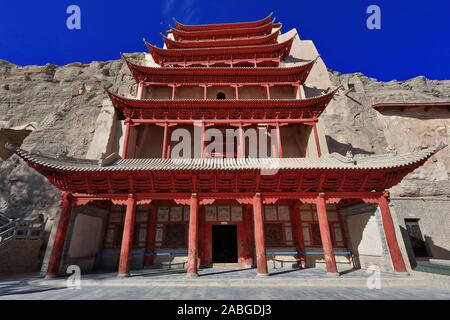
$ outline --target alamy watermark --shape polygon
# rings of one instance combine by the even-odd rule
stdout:
[[[67,267],[66,273],[71,275],[67,278],[66,282],[66,285],[68,289],[81,289],[81,270],[79,266],[77,265],[71,265]]]
[[[371,265],[367,268],[366,273],[370,275],[369,276],[366,282],[366,284],[367,288],[372,290],[375,289],[381,289],[381,274],[380,267],[376,265]]]
[[[366,25],[369,30],[380,30],[381,28],[381,8],[377,5],[371,5],[367,8],[366,13],[370,15],[369,16],[366,21]]]
[[[67,18],[66,23],[66,27],[70,30],[80,30],[81,28],[81,10],[79,6],[77,5],[71,5],[67,7],[66,12],[69,16]]]

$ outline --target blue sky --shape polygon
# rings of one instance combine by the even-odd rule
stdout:
[[[403,0],[352,0],[336,1],[291,0],[275,1],[249,0],[135,0],[117,1],[95,0],[20,1],[0,0],[0,58],[21,65],[53,63],[60,65],[76,61],[87,63],[96,60],[118,59],[120,52],[145,51],[142,38],[161,46],[162,41],[158,33],[166,31],[174,16],[183,23],[208,23],[246,21],[259,19],[273,11],[277,21],[283,22],[283,31],[296,27],[302,39],[312,39],[329,68],[343,72],[361,72],[381,80],[405,79],[420,75],[433,79],[450,79],[450,0],[409,1]],[[381,30],[369,30],[366,26],[366,9],[373,3],[381,8]],[[68,30],[66,26],[67,8],[71,3],[81,7],[81,30]]]

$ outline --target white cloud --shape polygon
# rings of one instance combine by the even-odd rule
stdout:
[[[196,18],[198,15],[198,10],[199,8],[196,0],[165,0],[163,6],[162,10],[162,14],[164,19],[170,19],[175,16],[181,22],[188,23],[192,23],[197,20]]]

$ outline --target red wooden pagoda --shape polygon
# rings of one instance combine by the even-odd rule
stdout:
[[[388,189],[397,184],[408,174],[423,164],[438,148],[423,150],[414,154],[356,157],[323,154],[316,122],[336,93],[336,89],[313,97],[305,97],[302,88],[317,60],[287,66],[282,63],[289,54],[295,38],[278,41],[281,25],[272,22],[270,16],[258,21],[232,24],[186,25],[177,22],[164,38],[167,48],[163,49],[147,44],[156,66],[139,65],[124,58],[139,87],[138,98],[129,98],[107,91],[119,118],[126,125],[120,156],[111,156],[100,161],[50,157],[9,146],[13,151],[63,192],[61,213],[47,271],[50,276],[59,273],[73,207],[104,202],[125,207],[118,265],[118,275],[129,275],[133,247],[139,242],[135,238],[137,206],[149,209],[144,253],[144,266],[151,266],[160,252],[174,247],[187,249],[187,274],[196,276],[199,267],[221,261],[226,254],[220,251],[223,244],[215,236],[221,226],[236,225],[236,233],[226,233],[230,243],[236,243],[235,257],[227,256],[231,261],[245,265],[256,264],[258,275],[268,275],[266,250],[271,247],[293,247],[299,257],[304,257],[308,247],[322,248],[328,274],[337,274],[335,251],[347,248],[342,221],[330,219],[330,209],[347,200],[378,204],[393,268],[396,272],[405,272],[406,268],[396,238],[394,225],[390,214]],[[244,130],[253,127],[274,128],[278,153],[272,157],[253,158],[245,155]],[[200,158],[171,158],[171,134],[177,127],[191,127],[201,125]],[[146,126],[158,127],[163,129],[160,158],[142,157],[130,151],[131,130]],[[205,129],[210,128],[237,128],[237,154],[230,159],[206,153]],[[299,133],[299,140],[306,141],[311,133],[315,151],[289,156],[291,148],[279,131],[292,129]],[[313,223],[302,221],[300,211],[307,209],[314,213]],[[171,207],[167,203],[185,207],[184,215]]]

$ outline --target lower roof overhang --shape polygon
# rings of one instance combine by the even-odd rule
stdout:
[[[208,67],[163,68],[161,67],[151,67],[135,64],[122,55],[122,56],[136,81],[146,83],[153,85],[167,85],[171,84],[190,85],[196,85],[201,84],[206,85],[217,84],[221,85],[230,84],[240,85],[247,84],[266,84],[291,83],[301,85],[305,82],[318,57],[307,63],[290,67],[260,67],[256,68],[238,67],[216,67],[212,68]]]
[[[270,13],[269,15],[262,19],[254,21],[241,22],[229,23],[204,24],[198,25],[192,25],[184,24],[178,21],[174,17],[173,19],[175,23],[176,28],[180,30],[189,31],[215,30],[232,29],[238,29],[256,27],[270,23],[273,13]]]
[[[216,60],[223,61],[221,60],[250,61],[256,59],[279,59],[284,58],[289,55],[294,38],[293,37],[283,42],[272,44],[247,46],[241,47],[221,47],[203,48],[181,49],[165,49],[156,47],[145,41],[145,43],[155,62],[162,66],[171,65],[186,65],[186,63],[192,63],[208,61],[212,62]]]
[[[257,45],[266,44],[270,44],[275,43],[279,35],[281,27],[272,32],[271,34],[253,37],[246,37],[231,39],[226,38],[214,40],[203,40],[199,41],[193,40],[178,41],[161,34],[166,45],[170,49],[195,48],[220,47]]]
[[[175,40],[179,41],[188,40],[204,40],[217,39],[234,38],[251,37],[267,35],[272,33],[273,29],[281,28],[283,24],[272,21],[262,25],[250,27],[246,27],[229,29],[207,30],[187,31],[174,28],[169,29],[167,32],[172,34]]]
[[[170,100],[138,99],[126,98],[115,94],[109,91],[106,91],[114,106],[122,118],[137,119],[158,119],[162,120],[175,119],[239,119],[244,122],[247,119],[283,119],[309,119],[318,118],[339,89],[339,87],[328,93],[320,96],[303,99],[239,99],[183,100]]]
[[[68,158],[53,158],[33,153],[8,145],[9,149],[26,161],[28,165],[43,175],[58,189],[70,192],[89,199],[121,199],[130,193],[138,195],[141,200],[186,198],[193,193],[197,193],[206,198],[211,197],[223,198],[242,197],[261,192],[265,197],[292,199],[311,196],[323,192],[331,195],[349,198],[375,195],[396,185],[409,173],[417,168],[444,146],[436,147],[398,156],[394,155],[371,156],[358,159],[353,159],[334,154],[326,157],[314,159],[309,158],[223,159],[216,158],[202,159],[117,159],[109,162]]]

